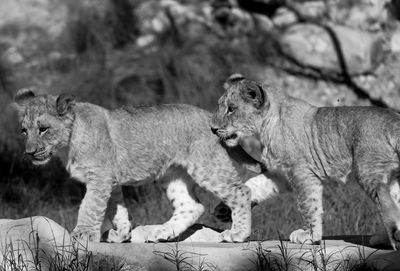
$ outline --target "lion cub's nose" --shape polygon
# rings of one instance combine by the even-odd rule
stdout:
[[[217,134],[218,129],[213,127],[211,127],[211,130],[213,134]]]
[[[31,148],[33,149],[26,149],[25,151],[25,155],[30,156],[34,156],[34,155],[37,151],[37,149],[35,148]]]

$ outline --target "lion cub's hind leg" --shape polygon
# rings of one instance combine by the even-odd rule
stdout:
[[[161,225],[156,225],[148,226],[149,231],[146,239],[150,242],[165,241],[173,239],[179,236],[183,232],[195,223],[204,212],[204,206],[198,202],[192,197],[190,191],[188,185],[183,179],[179,178],[167,183],[166,194],[174,209],[172,217],[168,221]]]
[[[245,184],[251,191],[251,208],[263,201],[274,197],[280,193],[285,191],[288,189],[284,189],[284,185],[279,185],[281,184],[277,182],[284,182],[287,180],[281,180],[274,177],[274,179],[270,178],[263,174],[260,174],[247,180]],[[231,211],[227,205],[222,202],[215,207],[214,212],[214,216],[219,220],[226,223],[231,221]]]
[[[124,200],[121,186],[116,186],[113,190],[107,206],[106,217],[105,219],[111,219],[112,224],[112,228],[109,230],[104,238],[106,242],[119,243],[125,242],[130,240],[131,236],[130,231],[131,233],[131,225],[129,217],[128,209],[126,207]],[[107,228],[102,230],[102,232],[108,230]]]
[[[381,214],[383,223],[386,230],[387,236],[386,240],[388,239],[393,249],[400,249],[400,198],[399,183],[396,181],[390,185],[382,184],[378,185],[376,193],[377,197],[376,201],[378,205],[379,210]],[[377,240],[373,240],[378,237],[373,235],[371,242],[378,242]]]
[[[376,203],[391,246],[395,249],[400,249],[400,190],[398,176],[398,164],[389,165],[386,163],[379,163],[375,158],[374,163],[380,165],[386,165],[385,167],[379,168],[375,167],[372,172],[370,166],[362,166],[365,164],[359,163],[357,167],[357,177],[361,186],[375,203]],[[370,241],[372,243],[381,243],[378,236],[374,236]]]
[[[195,182],[205,189],[211,192],[224,202],[232,210],[232,228],[221,233],[221,241],[232,242],[243,242],[251,235],[251,193],[250,188],[244,185],[239,176],[239,174],[233,162],[224,148],[219,143],[213,144],[209,142],[198,141],[193,146],[192,152],[187,160],[187,164],[188,172]]]
[[[322,238],[322,225],[323,205],[322,201],[323,193],[323,188],[320,179],[306,169],[294,171],[293,181],[293,185],[297,193],[298,210],[300,211],[304,224],[304,228],[293,231],[290,235],[290,241],[294,243],[309,244],[314,244],[319,242]]]
[[[397,221],[397,229],[399,229],[399,217],[396,217],[396,209],[400,209],[400,185],[398,180],[394,180],[389,186],[389,194],[386,187],[381,187],[378,194],[380,198],[384,200],[386,206],[390,206],[390,198],[393,199],[395,205],[398,206],[393,206],[388,209],[391,209],[393,213],[389,212],[387,217],[392,217],[392,221]],[[393,246],[386,229],[386,226],[372,236],[369,242],[371,246],[391,245]],[[398,239],[399,231],[397,231],[397,234],[394,239]],[[383,220],[383,215],[382,218]]]
[[[394,234],[394,238],[397,243],[395,248],[400,249],[400,199],[400,180],[398,174],[397,177],[395,181],[390,184],[390,195],[393,200],[395,204],[395,213],[391,214],[396,224],[396,231]]]

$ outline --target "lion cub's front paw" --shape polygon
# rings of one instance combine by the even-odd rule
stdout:
[[[291,242],[301,244],[318,244],[322,238],[322,235],[314,232],[312,232],[309,230],[308,230],[299,229],[294,231],[290,234],[290,238],[289,238]]]
[[[251,234],[247,231],[243,230],[238,231],[230,230],[224,230],[220,235],[220,241],[223,242],[243,242],[247,240],[250,235]]]
[[[113,243],[120,243],[128,241],[130,241],[131,237],[131,230],[127,231],[123,231],[111,229],[108,231],[108,235],[106,239],[106,242]]]
[[[154,226],[149,233],[147,237],[147,242],[154,242],[167,241],[175,238],[176,236],[177,238],[177,234],[175,234],[173,229],[171,226],[163,224],[164,225],[154,225]]]
[[[163,225],[146,225],[144,226],[138,226],[134,229],[131,232],[131,242],[154,242],[167,241],[172,239],[176,237],[174,233],[173,229],[171,226]]]
[[[93,231],[90,227],[78,226],[72,231],[71,236],[73,237],[72,238],[78,241],[83,242],[91,241],[96,242],[100,242],[100,237],[101,239],[100,232],[98,231]]]

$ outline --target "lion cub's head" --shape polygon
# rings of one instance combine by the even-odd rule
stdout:
[[[224,84],[225,92],[218,102],[218,108],[212,119],[211,126],[212,131],[220,137],[225,143],[227,145],[232,147],[238,145],[240,140],[250,136],[254,136],[257,130],[258,121],[260,117],[269,107],[269,102],[263,89],[260,83],[250,80],[245,79],[241,74],[235,74],[230,76]]]
[[[41,165],[45,164],[50,160],[51,156],[57,152],[60,148],[68,145],[71,132],[72,124],[74,118],[73,109],[75,103],[73,97],[67,94],[63,94],[57,97],[50,95],[36,95],[32,90],[24,88],[18,91],[14,99],[14,107],[17,109],[21,126],[21,133],[25,138],[25,154],[31,158],[34,165]]]

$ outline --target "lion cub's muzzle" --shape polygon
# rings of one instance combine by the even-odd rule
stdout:
[[[218,128],[211,127],[211,130],[213,134],[218,135]]]
[[[234,143],[236,142],[238,138],[238,134],[236,133],[229,133],[226,129],[220,128],[211,127],[211,131],[220,138],[220,140],[228,144],[229,145],[235,145]],[[230,143],[232,144],[229,144]]]
[[[52,152],[48,152],[45,150],[26,150],[25,153],[26,156],[31,160],[34,165],[39,165],[46,164],[50,159],[52,155]]]
[[[239,136],[235,133],[229,132],[229,130],[225,128],[225,124],[220,121],[216,115],[213,116],[211,123],[211,129],[212,133],[218,136],[221,140],[225,142],[230,140],[235,141],[238,137]]]

